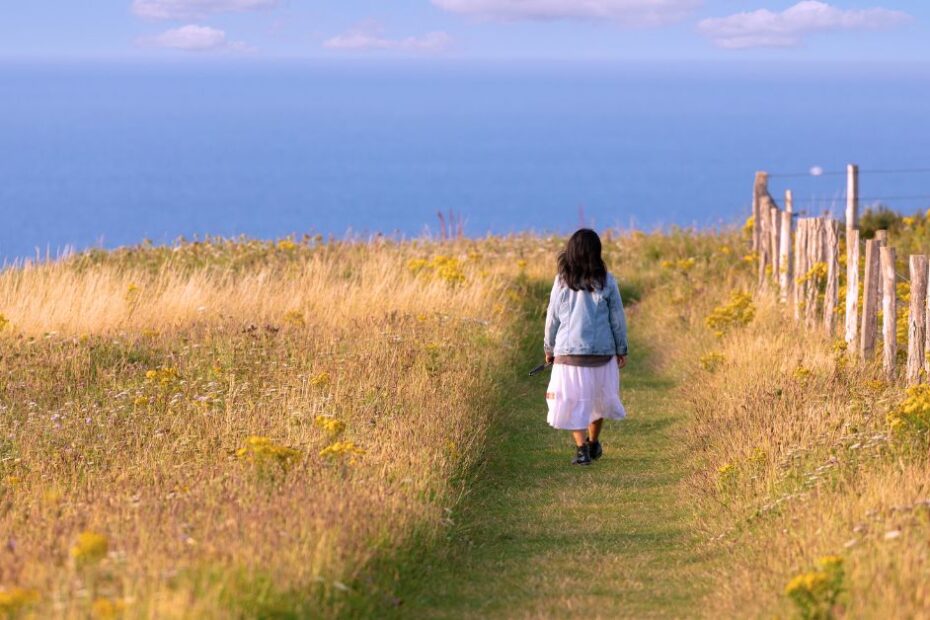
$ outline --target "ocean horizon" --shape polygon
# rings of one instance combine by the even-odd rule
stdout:
[[[75,250],[207,236],[275,238],[304,234],[413,237],[439,233],[438,212],[458,214],[469,237],[530,231],[566,233],[578,225],[650,229],[671,225],[707,227],[740,224],[748,215],[754,171],[772,171],[771,190],[777,199],[793,188],[797,212],[843,214],[846,163],[860,164],[862,205],[883,204],[905,213],[930,208],[930,127],[925,110],[930,94],[930,64],[673,63],[413,61],[223,61],[207,62],[5,62],[0,65],[0,203],[5,219],[0,231],[0,258],[5,261]],[[807,173],[814,166],[826,171],[819,177]]]

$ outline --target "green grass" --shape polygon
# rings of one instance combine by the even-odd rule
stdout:
[[[414,618],[511,617],[694,617],[704,559],[692,538],[687,507],[682,505],[676,493],[686,460],[672,433],[683,416],[675,399],[672,384],[653,370],[644,343],[633,341],[631,360],[623,375],[623,396],[630,416],[623,422],[607,422],[602,438],[605,449],[603,458],[588,468],[569,465],[573,450],[569,433],[552,430],[546,423],[545,389],[549,374],[527,378],[526,371],[541,355],[542,314],[547,292],[541,285],[533,287],[525,334],[517,348],[524,363],[502,379],[506,385],[497,420],[488,442],[486,460],[471,493],[453,517],[455,523],[447,546],[401,576],[397,616]]]

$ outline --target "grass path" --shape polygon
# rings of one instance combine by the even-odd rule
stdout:
[[[412,618],[487,618],[567,617],[590,618],[694,617],[703,563],[690,535],[687,509],[679,503],[676,488],[685,460],[670,431],[682,420],[672,392],[673,384],[654,372],[640,343],[633,342],[631,361],[623,375],[624,400],[630,415],[626,421],[605,425],[603,458],[587,469],[569,465],[572,454],[569,435],[552,430],[546,425],[544,395],[548,375],[529,378],[522,367],[514,368],[489,445],[487,460],[471,495],[455,517],[458,525],[448,548],[419,569],[416,578],[402,587],[400,616]],[[520,346],[528,365],[539,356],[538,313],[528,318],[527,333]]]

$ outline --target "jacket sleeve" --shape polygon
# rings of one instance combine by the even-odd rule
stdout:
[[[555,278],[551,293],[546,316],[544,340],[544,350],[546,354],[553,354],[556,337],[560,324],[558,313],[560,287],[558,277]]]
[[[622,300],[616,279],[611,278],[610,285],[608,305],[610,326],[613,333],[617,355],[628,355],[627,325]]]

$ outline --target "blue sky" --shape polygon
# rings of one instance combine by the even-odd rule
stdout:
[[[726,59],[821,61],[852,60],[889,61],[930,61],[930,3],[924,0],[822,1],[649,0],[344,0],[325,2],[318,0],[95,0],[91,2],[64,2],[60,0],[33,0],[8,5],[0,21],[0,59],[114,59],[412,57],[487,59],[713,60]]]

